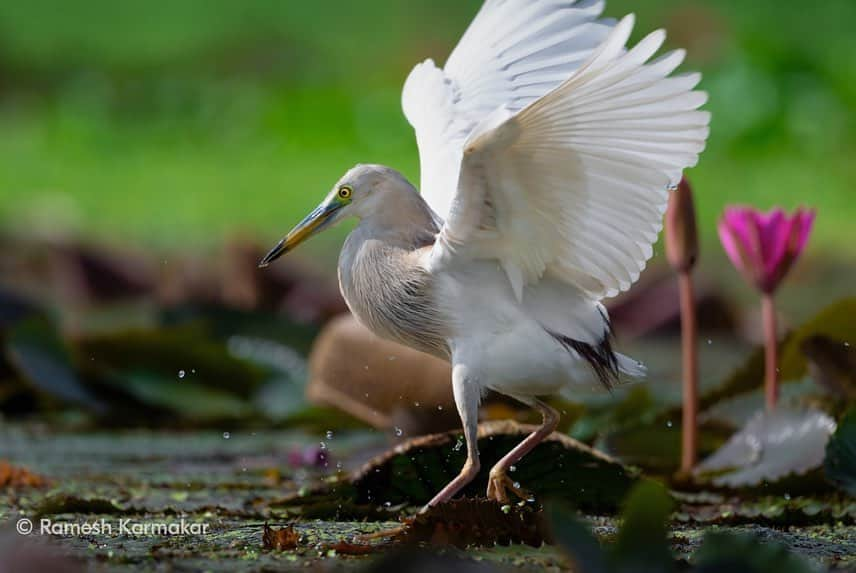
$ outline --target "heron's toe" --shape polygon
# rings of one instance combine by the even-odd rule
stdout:
[[[509,491],[521,499],[528,499],[533,497],[521,487],[519,483],[514,481],[503,471],[492,470],[489,475],[487,491],[487,495],[488,499],[493,499],[502,504],[506,504],[510,502]]]

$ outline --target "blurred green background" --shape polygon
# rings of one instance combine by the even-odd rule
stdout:
[[[442,63],[482,1],[478,0],[325,0],[310,2],[263,0],[151,0],[144,2],[30,0],[0,3],[0,231],[33,233],[66,229],[95,240],[160,249],[209,249],[238,232],[272,243],[321,198],[342,172],[356,162],[382,162],[418,181],[418,160],[413,135],[399,109],[400,87],[411,66],[429,56]],[[856,207],[852,191],[856,177],[856,36],[856,1],[826,0],[820,5],[786,0],[610,1],[605,14],[617,18],[632,10],[639,16],[635,39],[660,26],[670,31],[669,45],[689,49],[687,69],[702,69],[714,117],[708,150],[692,173],[705,240],[713,248],[716,219],[725,203],[749,203],[760,207],[810,205],[820,210],[812,248],[852,260],[856,257]],[[323,256],[335,254],[342,231],[316,239],[306,252]]]

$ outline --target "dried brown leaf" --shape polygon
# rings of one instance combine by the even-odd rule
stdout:
[[[13,488],[38,488],[45,487],[48,483],[47,479],[39,475],[32,472],[26,468],[14,466],[5,460],[0,460],[0,487]]]
[[[293,549],[298,546],[299,536],[295,529],[290,525],[277,529],[270,527],[265,522],[262,540],[263,549],[268,550],[284,551]]]

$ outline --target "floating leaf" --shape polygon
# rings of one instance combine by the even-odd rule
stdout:
[[[515,471],[509,475],[525,489],[542,498],[569,500],[582,509],[595,512],[608,512],[616,509],[636,479],[635,474],[610,457],[566,436],[554,433],[515,465]],[[460,432],[448,432],[409,440],[369,463],[355,476],[353,484],[358,493],[357,503],[374,504],[424,504],[458,474],[466,459],[466,452]],[[481,467],[479,475],[464,491],[470,497],[482,496],[486,488],[489,469],[536,428],[507,421],[483,423],[479,427],[479,444]]]
[[[462,499],[435,506],[409,520],[400,531],[393,536],[393,541],[403,543],[421,543],[426,542],[436,545],[452,545],[462,549],[469,547],[492,547],[496,545],[507,546],[514,544],[523,544],[539,548],[545,541],[545,527],[541,511],[528,505],[523,507],[516,505],[501,506],[493,500],[481,499]]]
[[[815,573],[819,571],[801,557],[791,552],[784,546],[776,542],[762,541],[751,535],[714,532],[706,535],[702,544],[693,557],[696,565],[695,571],[699,573],[730,573],[734,572],[759,573],[773,572],[780,573]]]
[[[158,376],[142,373],[123,376],[121,383],[124,389],[135,398],[148,406],[179,414],[188,421],[200,423],[228,420],[249,416],[254,411],[248,404],[232,394],[188,381],[178,382],[171,378],[167,379]]]
[[[148,373],[164,378],[172,378],[178,383],[181,371],[186,374],[180,383],[193,382],[232,393],[248,399],[264,380],[264,371],[247,362],[230,356],[225,345],[209,337],[203,329],[186,327],[147,330],[135,330],[91,336],[80,342],[81,351],[90,358],[94,367],[108,371],[120,376],[124,373]]]
[[[659,419],[652,423],[625,427],[606,434],[596,445],[611,455],[632,466],[638,466],[657,475],[665,475],[673,473],[680,466],[681,450],[681,438],[680,417],[670,424]],[[715,423],[709,422],[699,426],[699,452],[703,455],[713,452],[722,445],[731,433],[731,429]]]
[[[45,319],[33,318],[19,323],[7,332],[6,351],[10,361],[23,377],[41,392],[69,403],[85,407],[99,413],[105,411],[105,405],[81,383],[68,350],[53,327]]]
[[[839,487],[851,495],[856,496],[856,409],[851,409],[844,417],[827,445],[824,465],[826,477]]]
[[[823,462],[823,453],[830,436],[835,431],[835,422],[826,413],[812,409],[799,410],[780,407],[771,412],[760,411],[719,450],[700,464],[695,471],[697,475],[714,472],[729,471],[712,479],[713,483],[718,486],[736,487],[753,486],[765,481],[777,481],[791,474],[802,475],[820,466]]]

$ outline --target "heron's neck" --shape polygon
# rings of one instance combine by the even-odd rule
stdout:
[[[419,193],[414,190],[401,191],[394,193],[388,193],[370,213],[363,217],[353,233],[363,240],[373,239],[381,241],[392,246],[408,249],[419,248],[432,243],[435,235],[439,232],[438,219]]]

